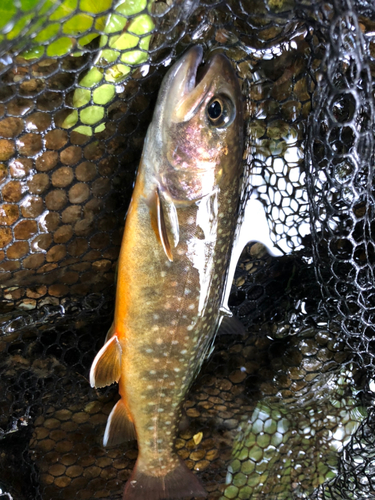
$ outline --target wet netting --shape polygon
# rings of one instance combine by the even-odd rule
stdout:
[[[144,140],[162,77],[170,66],[191,44],[202,43],[205,61],[213,50],[223,51],[233,63],[242,86],[246,119],[244,158],[245,182],[240,217],[250,196],[262,203],[272,243],[280,256],[272,256],[260,242],[249,243],[243,251],[235,274],[229,305],[248,330],[246,334],[220,335],[185,401],[183,422],[175,443],[178,453],[202,481],[211,499],[375,499],[375,309],[374,264],[375,260],[374,137],[375,9],[372,0],[233,0],[223,1],[205,0],[1,0],[0,5],[0,421],[0,500],[120,499],[137,457],[136,442],[104,449],[102,439],[107,417],[118,398],[117,387],[95,390],[89,387],[88,374],[94,356],[101,347],[113,317],[116,267],[125,217]]]

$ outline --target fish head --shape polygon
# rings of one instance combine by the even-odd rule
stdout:
[[[234,69],[226,56],[221,53],[213,53],[204,66],[199,67],[203,56],[203,48],[198,45],[188,50],[169,70],[162,83],[152,125],[152,136],[154,140],[154,163],[157,167],[158,182],[167,190],[174,199],[183,200],[194,200],[211,193],[219,188],[224,189],[240,176],[242,169],[241,161],[243,150],[243,105],[240,85]]]

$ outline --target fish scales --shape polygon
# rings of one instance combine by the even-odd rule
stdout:
[[[243,126],[241,92],[234,70],[223,54],[212,55],[198,82],[197,69],[202,57],[202,48],[197,46],[189,50],[169,71],[163,81],[152,123],[149,128],[126,223],[119,261],[114,323],[109,333],[107,342],[95,358],[90,375],[92,386],[103,386],[118,380],[121,398],[109,417],[104,440],[107,445],[137,436],[139,452],[136,466],[124,492],[124,500],[141,499],[181,498],[207,495],[199,481],[185,466],[174,450],[174,443],[181,414],[181,404],[211,345],[220,321],[224,287],[236,225],[242,168]]]

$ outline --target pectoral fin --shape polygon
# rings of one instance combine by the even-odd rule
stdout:
[[[247,336],[247,331],[245,327],[239,319],[235,316],[230,317],[225,315],[222,319],[220,326],[218,330],[217,335],[240,335]]]
[[[158,186],[155,190],[154,196],[150,197],[149,204],[150,209],[151,223],[156,235],[162,246],[166,256],[170,262],[173,262],[173,257],[172,248],[174,248],[178,245],[179,239],[179,225],[177,211],[174,201],[166,190]]]
[[[156,193],[157,215],[157,222],[159,237],[165,253],[169,261],[173,263],[173,257],[169,240],[168,235],[167,229],[165,221],[165,216],[163,206],[160,197],[159,191],[158,187]]]
[[[176,200],[173,200],[167,190],[162,188],[158,188],[158,193],[164,217],[165,224],[167,231],[169,240],[175,248],[179,242],[179,224],[177,211],[175,203],[180,203]],[[184,207],[187,203],[183,200],[182,204]]]
[[[113,335],[105,344],[97,354],[92,364],[90,372],[90,385],[97,388],[106,386],[118,381],[120,379],[121,371],[121,359],[122,351],[120,343],[118,340],[117,335]]]

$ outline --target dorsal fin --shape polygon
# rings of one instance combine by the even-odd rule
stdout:
[[[158,230],[161,243],[163,247],[165,253],[169,261],[173,263],[173,257],[167,231],[167,228],[165,222],[165,217],[162,203],[160,197],[159,190],[157,187],[156,192],[157,219]]]

